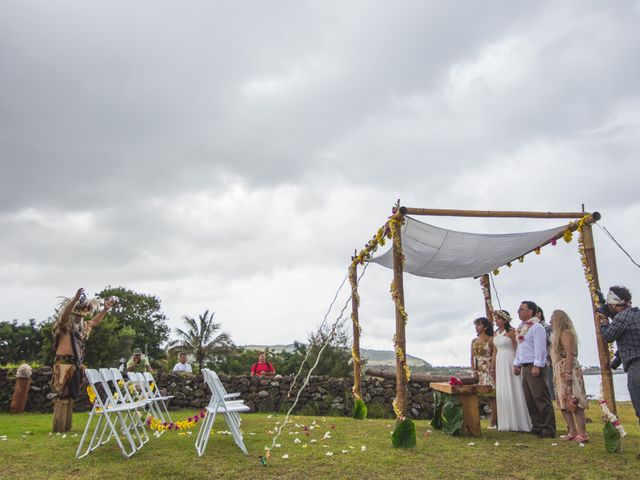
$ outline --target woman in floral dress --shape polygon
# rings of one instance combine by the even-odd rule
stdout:
[[[567,422],[569,433],[560,437],[565,441],[573,441],[583,443],[589,440],[586,428],[585,410],[588,405],[582,370],[577,359],[577,336],[572,322],[568,315],[562,310],[556,310],[552,314],[550,323],[552,330],[551,352],[554,376],[554,383],[556,394],[556,402]]]
[[[483,385],[489,385],[495,389],[495,384],[492,372],[493,342],[492,343],[493,331],[493,326],[486,317],[481,317],[474,320],[477,337],[471,342],[471,366],[475,375],[478,379],[478,384]],[[491,417],[489,429],[493,429],[497,428],[497,411],[495,393],[492,393],[490,399]]]

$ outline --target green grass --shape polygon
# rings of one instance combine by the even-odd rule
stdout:
[[[475,439],[447,436],[438,431],[425,435],[431,428],[427,421],[417,421],[417,447],[409,450],[393,449],[391,443],[392,420],[379,419],[359,421],[346,417],[292,417],[291,431],[299,431],[301,435],[289,435],[285,428],[266,467],[260,465],[258,458],[272,438],[268,433],[283,416],[268,418],[268,414],[248,414],[243,416],[243,429],[250,456],[245,457],[235,445],[231,436],[221,435],[216,431],[228,429],[220,417],[216,421],[215,432],[203,457],[197,457],[194,447],[196,431],[190,436],[167,431],[161,438],[152,438],[144,448],[130,459],[123,458],[112,441],[80,461],[73,458],[88,414],[75,414],[74,428],[66,437],[50,435],[51,414],[0,415],[0,436],[6,435],[9,439],[0,441],[1,478],[22,479],[143,479],[174,478],[179,479],[232,478],[340,479],[345,478],[388,479],[411,478],[480,478],[484,479],[501,478],[573,478],[578,479],[637,478],[640,466],[636,456],[640,450],[640,427],[629,402],[619,404],[620,416],[628,433],[622,454],[608,454],[604,447],[599,406],[593,401],[586,415],[594,421],[588,425],[591,442],[584,447],[555,440],[541,440],[527,434],[504,433],[486,429],[487,423],[483,421],[483,438]],[[295,424],[310,424],[315,420],[319,426],[307,438]],[[181,420],[192,414],[191,410],[172,412],[173,420]],[[557,411],[558,431],[562,433],[565,424]],[[323,442],[322,437],[329,430],[331,438]],[[303,441],[296,445],[293,440],[299,437]],[[290,459],[281,458],[286,452]]]

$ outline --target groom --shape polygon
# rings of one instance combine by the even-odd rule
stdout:
[[[547,355],[546,334],[544,327],[539,324],[534,316],[537,310],[537,305],[530,301],[523,301],[518,309],[518,313],[521,323],[516,332],[517,346],[513,370],[515,375],[522,375],[522,383],[526,402],[532,423],[531,433],[537,434],[539,438],[555,438],[556,431],[555,415],[546,381],[546,359]]]

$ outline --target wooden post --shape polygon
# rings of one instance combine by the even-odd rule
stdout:
[[[591,301],[593,309],[595,328],[603,388],[603,396],[606,401],[611,412],[617,415],[617,410],[615,400],[615,396],[610,361],[610,357],[608,345],[601,336],[600,329],[600,323],[596,316],[596,305]],[[583,239],[586,259],[596,288],[600,289],[596,260],[594,243],[591,224],[585,224],[582,228]]]
[[[393,269],[394,273],[393,288],[393,293],[395,305],[396,332],[395,337],[396,365],[396,405],[402,416],[407,416],[407,381],[405,369],[406,361],[406,348],[405,325],[406,322],[404,306],[403,271],[403,260],[401,234],[401,228],[404,216],[402,211],[399,211],[394,214],[396,221],[392,222],[393,236]]]
[[[353,339],[352,352],[354,375],[354,382],[352,391],[356,400],[361,400],[361,371],[360,348],[359,344],[360,330],[358,311],[359,303],[359,297],[357,289],[357,265],[353,260],[349,270],[349,278],[352,290],[351,300],[352,310],[351,316],[353,329]]]
[[[491,297],[490,278],[489,274],[484,274],[482,277],[483,296],[484,300],[486,317],[488,318],[489,322],[493,325],[494,320],[493,317],[493,312],[490,306],[491,302]]]

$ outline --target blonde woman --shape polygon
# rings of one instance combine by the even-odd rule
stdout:
[[[550,321],[552,332],[551,348],[556,396],[556,402],[567,422],[569,433],[560,437],[564,441],[573,441],[583,443],[589,440],[586,430],[585,410],[588,406],[582,371],[577,359],[578,351],[578,339],[572,322],[568,315],[562,310],[555,310],[552,315]]]

